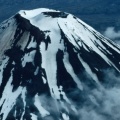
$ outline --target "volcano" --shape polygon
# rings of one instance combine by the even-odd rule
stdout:
[[[94,95],[90,92],[95,90],[100,92],[104,91],[118,82],[114,80],[109,81],[109,86],[105,78],[105,70],[113,70],[117,76],[119,76],[120,68],[120,46],[115,43],[102,35],[91,27],[78,18],[71,14],[59,11],[43,8],[32,10],[22,10],[7,20],[1,23],[0,28],[0,86],[0,120],[81,120],[86,120],[88,119],[83,119],[81,109],[87,106],[91,109],[93,109],[93,106],[97,108],[100,99]],[[99,113],[107,118],[113,114],[104,114],[100,112]],[[92,105],[92,108],[89,107]],[[113,120],[112,118],[109,120]]]

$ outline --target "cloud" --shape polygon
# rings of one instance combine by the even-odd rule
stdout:
[[[114,70],[105,70],[104,73],[104,79],[105,83],[104,83],[102,88],[90,90],[90,92],[87,96],[89,97],[86,100],[87,104],[84,104],[82,108],[79,109],[79,111],[80,117],[79,115],[80,120],[109,120],[116,120],[120,119],[120,88],[120,75],[116,74]]]
[[[113,89],[109,89],[101,91],[96,90],[92,91],[91,98],[91,102],[90,104],[86,105],[84,105],[84,107],[79,109],[79,111],[80,117],[79,115],[80,120],[109,120],[107,119],[112,120],[116,120],[120,119],[120,113],[119,115],[120,107],[120,102],[119,104],[120,98],[120,88],[111,88]],[[94,99],[94,101],[96,101],[97,104],[96,104],[92,102],[93,101],[92,99]]]
[[[111,39],[115,39],[120,38],[120,31],[115,31],[115,28],[113,27],[109,27],[105,30],[104,34],[105,36]]]
[[[79,111],[78,109],[79,114],[78,118],[81,120],[109,120],[116,120],[120,119],[120,87],[120,75],[115,72],[115,70],[107,69],[108,70],[104,70],[104,84],[102,84],[102,88],[97,88],[91,89],[93,90],[87,88],[87,93],[88,94],[84,93],[86,95],[85,102],[82,107],[79,107]]]
[[[90,86],[84,86],[85,91],[84,91],[80,93],[79,89],[76,89],[72,91],[70,96],[75,96],[77,97],[76,101],[71,101],[73,100],[69,98],[70,101],[72,105],[75,109],[74,111],[72,107],[71,109],[71,105],[64,101],[59,101],[52,98],[50,96],[42,95],[39,96],[38,99],[40,101],[43,108],[50,112],[50,115],[49,115],[43,118],[46,120],[55,120],[59,118],[60,118],[60,114],[62,115],[61,118],[63,120],[74,120],[72,119],[78,120],[120,120],[120,75],[118,74],[113,70],[107,69],[109,70],[104,70],[104,84],[102,84],[102,87],[98,88],[92,88],[91,90]],[[83,102],[82,100],[82,96],[83,98],[84,101]],[[77,102],[81,102],[82,101],[82,103],[81,104]],[[85,83],[86,85],[86,82]],[[72,118],[71,117],[72,115]]]

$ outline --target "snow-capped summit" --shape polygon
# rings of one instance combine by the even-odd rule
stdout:
[[[87,100],[92,100],[90,104],[97,104],[95,99],[91,99],[89,90],[97,89],[104,90],[104,69],[113,69],[119,73],[120,71],[120,47],[105,37],[88,25],[79,19],[72,15],[67,13],[48,9],[40,8],[41,9],[29,10],[22,10],[15,15],[9,19],[0,24],[0,30],[0,73],[0,119],[3,120],[79,120],[79,113],[78,109],[82,108],[84,104]]]

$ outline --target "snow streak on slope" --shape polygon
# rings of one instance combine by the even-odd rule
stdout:
[[[70,14],[58,11],[46,9],[37,9],[28,11],[27,10],[23,10],[18,13],[12,18],[5,22],[1,24],[0,29],[0,47],[1,51],[0,56],[1,63],[0,68],[0,76],[1,74],[0,83],[1,83],[0,90],[0,120],[15,120],[13,119],[22,120],[79,120],[79,111],[84,112],[79,108],[83,108],[85,104],[85,101],[90,100],[92,104],[98,105],[97,101],[94,97],[94,93],[89,91],[100,90],[101,92],[105,90],[104,69],[113,69],[119,73],[120,69],[120,47],[109,40],[79,19],[74,16]]]

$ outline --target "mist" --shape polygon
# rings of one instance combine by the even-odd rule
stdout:
[[[77,97],[77,102],[71,100],[73,99],[69,98],[68,99],[70,100],[70,104],[64,101],[56,100],[45,95],[43,95],[39,96],[39,100],[41,103],[42,107],[44,107],[50,114],[47,116],[45,116],[45,120],[55,120],[59,118],[62,120],[119,120],[120,118],[120,80],[120,76],[116,74],[114,70],[111,70],[107,69],[109,70],[104,70],[104,84],[100,87],[92,89],[84,85],[84,90],[79,94],[80,95],[75,97]],[[75,94],[79,92],[78,89],[72,90],[70,94]],[[82,96],[84,97],[84,101],[82,103],[78,103],[78,101],[81,102],[81,97],[78,96]]]
[[[116,31],[115,28],[116,27],[110,27],[106,28],[106,29],[103,34],[105,34],[103,35],[113,40],[117,43],[120,44],[120,30]]]

